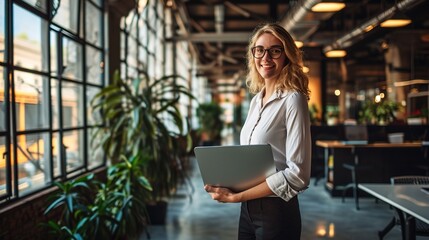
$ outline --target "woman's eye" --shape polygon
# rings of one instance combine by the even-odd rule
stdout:
[[[281,52],[281,50],[279,49],[271,49],[271,53],[277,54]]]

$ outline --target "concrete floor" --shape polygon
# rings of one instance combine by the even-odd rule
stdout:
[[[237,232],[240,204],[227,204],[214,202],[203,188],[203,183],[195,159],[191,157],[189,169],[190,183],[183,185],[169,202],[166,225],[149,225],[147,231],[139,240],[232,240],[237,238]],[[319,181],[317,186],[314,186],[312,178],[312,182],[306,191],[299,195],[299,199],[302,217],[302,240],[332,239],[347,240],[378,240],[377,232],[385,227],[393,215],[393,211],[383,202],[376,203],[373,198],[360,198],[360,211],[356,210],[353,199],[349,198],[343,204],[340,197],[332,197],[325,191],[323,179]],[[400,240],[402,235],[398,225],[385,236],[384,240]],[[239,140],[231,134],[223,139],[222,145],[230,145]],[[417,240],[429,239],[428,237],[417,237]]]
[[[203,183],[196,164],[195,159],[191,159],[190,176],[191,183],[194,189],[193,193],[189,185],[184,185],[169,202],[167,221],[166,225],[155,225],[149,226],[146,233],[142,235],[141,240],[151,239],[156,240],[220,240],[236,239],[240,204],[227,204],[214,202],[203,188]],[[345,239],[349,240],[378,239],[377,231],[383,228],[390,219],[393,213],[389,206],[381,202],[376,203],[373,198],[363,198],[360,202],[361,210],[357,211],[351,198],[347,198],[345,203],[341,203],[341,198],[329,196],[323,187],[323,179],[315,187],[312,183],[309,188],[299,196],[302,216],[302,239],[306,240],[317,239]],[[384,239],[389,240],[401,240],[401,233],[398,226],[390,231]],[[419,236],[417,239],[428,239]]]

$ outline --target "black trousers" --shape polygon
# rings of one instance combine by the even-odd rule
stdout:
[[[301,235],[301,217],[297,195],[287,202],[278,197],[267,197],[248,201],[242,203],[239,224],[239,229],[238,240],[249,240],[251,239],[256,240],[299,240]]]

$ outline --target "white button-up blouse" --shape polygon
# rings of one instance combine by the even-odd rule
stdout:
[[[262,89],[251,101],[247,117],[245,122],[241,131],[240,140],[240,145],[255,144],[271,144],[272,150],[277,172],[266,179],[269,188],[278,196],[287,201],[295,196],[300,192],[306,189],[310,181],[311,159],[311,142],[310,123],[307,99],[305,95],[295,91],[278,91],[273,94],[264,106],[262,106]]]

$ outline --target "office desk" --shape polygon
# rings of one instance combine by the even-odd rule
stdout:
[[[429,194],[425,193],[420,189],[423,187],[429,187],[429,185],[402,185],[380,184],[359,184],[358,187],[362,190],[375,197],[400,210],[406,215],[406,233],[407,239],[415,239],[415,218],[429,224]]]
[[[371,170],[373,174],[366,174],[361,178],[362,182],[381,183],[389,183],[390,176],[411,174],[420,175],[424,174],[418,170],[411,167],[413,165],[423,164],[424,159],[422,150],[422,142],[388,143],[351,144],[346,144],[341,141],[326,141],[316,140],[316,146],[324,149],[324,167],[326,182],[325,187],[332,196],[339,196],[342,192],[336,187],[347,185],[350,181],[350,173],[342,167],[342,163],[354,163],[358,162],[362,165],[371,164],[372,166]],[[410,168],[396,167],[400,164],[410,166]]]

